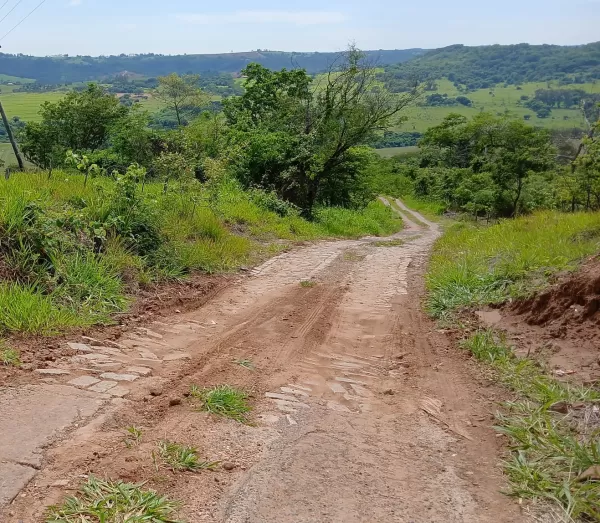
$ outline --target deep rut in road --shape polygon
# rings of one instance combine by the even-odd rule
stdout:
[[[61,362],[52,381],[38,387],[57,387],[81,401],[76,415],[32,443],[35,477],[0,515],[0,521],[43,521],[43,508],[71,493],[88,473],[147,484],[182,501],[181,520],[233,523],[510,522],[522,520],[516,508],[499,493],[503,481],[498,466],[498,440],[491,429],[494,389],[481,386],[467,360],[452,349],[448,340],[421,312],[422,276],[430,248],[438,233],[436,225],[415,213],[418,223],[410,222],[410,212],[399,204],[409,227],[394,238],[404,240],[401,244],[373,238],[354,241],[323,242],[275,257],[192,313],[167,317],[137,333],[125,333],[109,352],[90,343],[81,347],[88,356],[89,372],[71,361]],[[252,392],[254,425],[245,425],[195,411],[184,397],[193,383],[201,387],[229,383]],[[230,463],[229,469],[197,474],[174,473],[156,468],[151,457],[157,441],[164,438],[198,447],[203,457]],[[142,444],[127,447],[123,443],[123,428],[132,424],[143,428]],[[131,381],[103,378],[94,365],[114,366],[114,373],[130,372]],[[12,466],[28,460],[14,456],[4,462]],[[252,362],[252,370],[234,363],[243,360]],[[21,440],[32,432],[21,427]],[[0,459],[7,444],[0,439]],[[145,364],[152,375],[143,377]]]

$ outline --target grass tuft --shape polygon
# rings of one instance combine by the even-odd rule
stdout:
[[[143,486],[119,481],[101,480],[90,476],[88,481],[83,485],[77,495],[67,498],[61,506],[54,506],[49,508],[45,521],[51,523],[132,523],[136,522],[161,523],[177,523],[173,516],[180,505],[151,490],[143,490]]]
[[[50,334],[58,332],[62,328],[78,325],[81,321],[74,312],[66,308],[57,306],[50,297],[41,293],[34,285],[20,285],[16,283],[1,283],[0,288],[0,331],[9,332],[24,332],[36,334]]]
[[[238,365],[247,369],[251,370],[255,367],[250,359],[237,359],[232,362]]]
[[[158,449],[163,462],[174,471],[184,471],[213,470],[220,463],[217,461],[210,462],[208,461],[201,461],[198,456],[196,448],[179,444],[174,442],[163,440],[158,443]]]
[[[126,427],[127,436],[125,440],[125,445],[129,448],[139,445],[142,441],[143,433],[142,429],[133,425]]]
[[[300,282],[300,286],[304,288],[311,288],[316,286],[317,284],[317,282],[312,280],[305,280]]]
[[[2,343],[0,343],[0,364],[7,366],[18,367],[21,365],[20,354],[18,350],[11,348],[4,347]]]
[[[239,422],[246,423],[248,420],[247,416],[251,409],[247,402],[248,397],[246,393],[240,390],[227,385],[221,385],[210,389],[200,389],[193,385],[191,391],[191,396],[201,401],[201,409],[211,413],[231,418]]]

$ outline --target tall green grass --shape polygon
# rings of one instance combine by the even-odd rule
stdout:
[[[502,302],[511,297],[524,296],[546,285],[550,276],[559,271],[575,269],[583,258],[600,250],[600,213],[585,213],[569,214],[547,211],[512,220],[506,220],[489,227],[479,227],[464,223],[458,223],[449,228],[435,246],[427,276],[428,297],[426,305],[433,317],[442,318],[460,307]]]

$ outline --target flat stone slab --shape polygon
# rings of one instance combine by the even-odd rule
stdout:
[[[94,414],[105,403],[96,394],[64,385],[29,385],[25,387],[0,389],[0,464],[4,461],[16,462],[40,466],[42,458],[42,448],[62,431],[68,428],[76,421]]]
[[[344,394],[348,392],[340,383],[334,382],[327,382],[327,384],[331,390],[335,393]]]
[[[150,376],[152,373],[152,369],[147,367],[142,367],[132,366],[134,367],[129,367],[124,370],[128,373],[130,373],[137,374],[141,376]]]
[[[89,345],[85,344],[72,342],[68,342],[67,344],[70,348],[79,352],[84,352],[86,353],[93,352],[93,350]]]
[[[165,356],[164,355],[163,361],[174,361],[186,359],[191,359],[190,355],[186,353],[172,353]]]
[[[95,384],[99,382],[100,380],[94,377],[90,376],[81,376],[69,381],[68,384],[77,387],[81,387],[85,388]]]
[[[35,475],[37,471],[31,467],[21,465],[9,462],[5,463],[0,462],[0,507],[11,502]]]
[[[280,387],[280,390],[284,393],[285,393],[302,396],[305,397],[309,397],[309,395],[307,392],[300,390],[287,387]]]
[[[120,350],[116,348],[103,346],[95,346],[94,349],[101,353],[106,354],[107,354],[114,356],[122,356],[123,352]]]
[[[88,353],[90,354],[85,354],[79,357],[87,359],[88,360],[94,361],[98,360],[103,361],[111,361],[109,357],[107,355],[99,353]]]
[[[277,393],[268,392],[264,394],[266,398],[284,400],[292,402],[294,402],[298,401],[295,397],[283,394]]]
[[[122,398],[123,397],[127,395],[130,391],[128,388],[120,385],[109,390],[108,393],[113,396]]]
[[[122,381],[132,382],[139,378],[139,375],[129,374],[122,374],[112,373],[104,373],[100,375],[100,377],[107,380]]]
[[[113,381],[100,381],[100,382],[88,388],[88,390],[100,393],[104,393],[117,386],[119,382]]]
[[[66,375],[70,374],[70,372],[66,370],[58,369],[36,369],[35,372],[44,375]]]

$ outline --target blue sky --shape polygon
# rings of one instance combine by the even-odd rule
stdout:
[[[39,9],[1,41],[3,52],[40,55],[63,54],[108,54],[153,52],[166,54],[187,53],[211,53],[259,49],[310,51],[339,51],[353,40],[361,49],[400,49],[414,47],[434,48],[457,43],[471,45],[527,42],[536,43],[577,44],[600,40],[600,0],[506,0],[489,2],[484,0],[431,0],[427,1],[379,0],[349,0],[286,2],[270,0],[211,2],[184,0],[46,0]],[[0,38],[37,6],[41,0],[23,0],[0,24]],[[9,0],[0,11],[1,20],[20,0]]]

